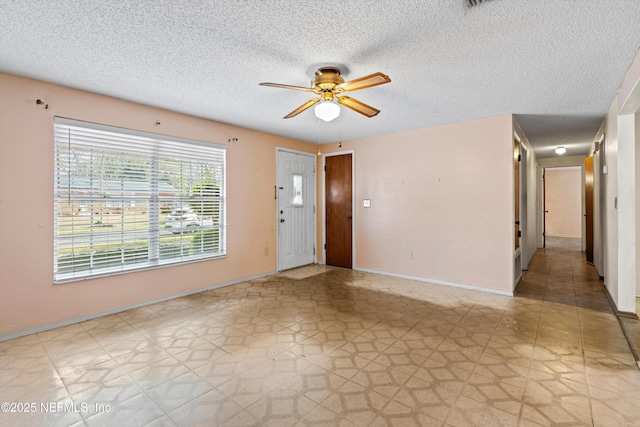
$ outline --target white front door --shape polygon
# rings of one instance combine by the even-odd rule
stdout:
[[[278,267],[279,271],[314,263],[314,250],[315,182],[315,156],[306,154],[277,150],[277,195]]]

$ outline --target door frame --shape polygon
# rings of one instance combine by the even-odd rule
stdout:
[[[326,157],[351,154],[352,182],[352,192],[351,196],[352,206],[352,227],[351,231],[352,235],[352,269],[356,270],[356,240],[355,236],[357,217],[355,199],[355,150],[352,149],[322,154],[322,207],[322,213],[323,217],[322,226],[322,247],[323,259],[322,264],[326,264],[327,259],[326,254],[326,177],[325,173]]]
[[[276,257],[276,271],[281,272],[280,245],[280,227],[278,207],[279,202],[278,197],[278,179],[279,153],[284,152],[308,156],[313,158],[314,171],[313,172],[314,177],[313,188],[314,213],[313,217],[314,253],[314,264],[318,264],[318,251],[316,247],[317,237],[316,239],[317,227],[317,159],[315,154],[304,151],[292,149],[276,146],[276,163],[274,188],[275,214],[274,220],[276,233],[275,237]]]
[[[595,156],[592,154],[584,159],[584,165],[582,171],[582,181],[584,198],[583,205],[583,214],[584,222],[583,226],[584,250],[588,264],[595,266],[595,252],[594,248],[595,240],[595,220],[594,216],[595,210]],[[588,187],[587,162],[590,162],[590,195],[588,191]],[[589,239],[591,244],[590,247],[591,262],[589,262]],[[591,227],[589,227],[589,220],[591,223]],[[589,205],[588,201],[591,201],[590,206]],[[589,213],[591,214],[589,218]]]
[[[520,228],[521,234],[520,243],[522,266],[523,271],[527,269],[533,256],[529,248],[529,227],[533,225],[529,215],[529,203],[530,199],[529,188],[529,182],[530,178],[528,174],[528,165],[530,153],[528,147],[518,135],[514,132],[514,138],[518,140],[521,158],[519,163],[520,173],[519,179],[520,183],[520,189],[519,193],[520,199]]]
[[[576,161],[573,157],[568,161],[562,160],[557,162],[551,161],[544,161],[548,159],[541,159],[545,162],[539,162],[538,167],[538,198],[537,202],[538,208],[538,238],[539,248],[544,248],[546,221],[545,215],[546,201],[545,181],[544,177],[546,169],[562,168],[569,167],[579,167],[581,171],[581,187],[580,191],[581,197],[581,251],[584,252],[586,243],[585,232],[585,221],[584,216],[585,212],[584,169],[584,157],[576,156],[580,161]]]

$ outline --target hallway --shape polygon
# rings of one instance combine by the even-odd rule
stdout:
[[[546,249],[538,249],[531,262],[528,271],[523,272],[523,278],[516,291],[516,296],[593,309],[599,311],[613,314],[603,283],[599,278],[595,268],[586,262],[585,255],[581,250],[581,239],[571,238],[547,237]]]

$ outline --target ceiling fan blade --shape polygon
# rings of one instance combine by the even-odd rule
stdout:
[[[337,97],[337,101],[342,105],[355,111],[368,117],[372,117],[377,115],[381,111],[374,108],[355,99],[351,98],[347,96],[340,96],[342,97]]]
[[[391,82],[391,79],[386,75],[382,73],[378,72],[373,74],[356,79],[337,85],[334,90],[337,92],[349,92],[384,84]]]
[[[272,87],[289,89],[300,90],[308,92],[314,92],[314,88],[310,88],[298,86],[281,84],[276,83],[262,82],[264,83],[259,83],[259,85]]]
[[[313,98],[302,105],[284,117],[284,119],[291,118],[295,116],[309,108],[315,104],[320,101],[320,98]]]

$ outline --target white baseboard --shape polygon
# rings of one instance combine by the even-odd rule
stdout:
[[[62,321],[23,330],[4,335],[0,335],[0,342],[61,327],[67,326],[73,324],[134,309],[186,296],[235,284],[260,278],[275,274],[275,270],[257,275],[233,280],[192,290],[185,292],[143,302],[87,315],[64,320]]]
[[[512,297],[514,296],[513,291],[503,291],[494,289],[462,284],[415,276],[386,272],[377,270],[360,268],[354,267],[354,270],[389,276],[428,283],[452,287],[478,291],[499,295]]]

